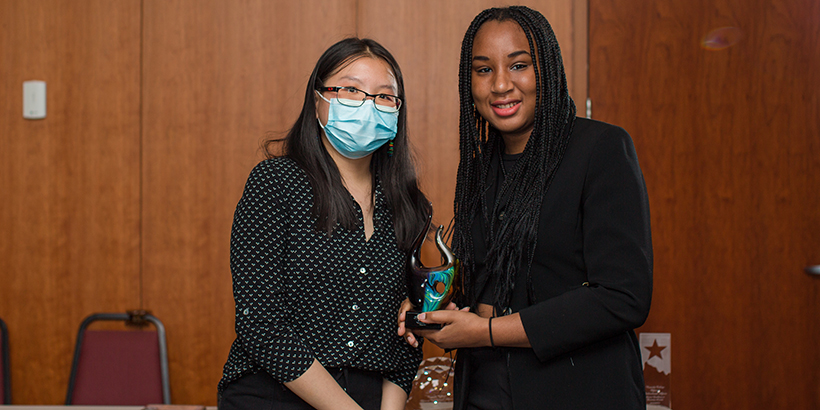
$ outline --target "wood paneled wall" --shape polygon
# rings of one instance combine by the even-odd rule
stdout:
[[[230,224],[248,172],[263,156],[259,148],[267,133],[281,134],[288,129],[301,107],[306,83],[319,54],[336,41],[351,34],[377,39],[393,52],[402,67],[408,92],[409,126],[424,189],[435,204],[437,221],[446,225],[451,217],[457,158],[457,76],[460,42],[469,23],[480,10],[505,2],[484,0],[379,2],[370,0],[294,1],[243,0],[0,0],[0,143],[0,304],[0,316],[9,324],[14,404],[60,404],[64,399],[77,326],[83,317],[94,312],[119,312],[135,308],[150,309],[167,326],[173,403],[215,404],[216,386],[233,337],[233,297],[228,263]],[[586,95],[586,0],[529,1],[551,21],[561,44],[573,95],[581,107]],[[22,82],[31,79],[45,80],[48,88],[48,118],[36,121],[22,119]],[[441,354],[428,344],[427,355]]]
[[[95,311],[123,311],[140,305],[140,85],[140,4],[139,0],[105,1],[40,0],[36,1],[0,1],[0,185],[0,314],[7,323],[10,334],[13,398],[16,403],[61,403],[64,399],[77,327],[84,316]],[[47,81],[47,118],[42,120],[22,119],[22,82],[28,80]]]
[[[820,264],[820,33],[820,4],[812,0],[755,2],[688,0],[649,2],[638,0],[620,2],[590,1],[590,95],[593,101],[593,117],[623,126],[633,136],[649,191],[655,259],[655,287],[651,312],[643,331],[672,333],[672,386],[672,408],[759,409],[820,409],[820,280],[805,275],[804,266]],[[712,46],[703,42],[711,31],[731,26],[735,35],[712,38]]]

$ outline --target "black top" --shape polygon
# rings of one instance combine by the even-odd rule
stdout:
[[[653,259],[648,200],[645,184],[631,138],[621,127],[577,117],[567,149],[541,207],[537,242],[531,269],[532,286],[535,300],[531,304],[527,296],[526,267],[518,268],[510,307],[511,312],[518,312],[532,348],[505,348],[512,396],[515,409],[547,408],[562,409],[645,409],[645,397],[640,348],[633,330],[643,324],[648,314],[651,300]],[[476,291],[480,291],[493,273],[484,270],[487,247],[483,218],[475,218],[473,226],[474,259],[476,264]],[[459,376],[468,363],[457,359],[456,390],[456,410],[460,409],[458,401],[468,388]],[[497,182],[500,160],[496,157],[490,165],[489,184]]]
[[[498,191],[506,179],[507,175],[512,175],[515,171],[518,165],[518,161],[524,153],[512,154],[501,153],[500,158],[493,158],[500,166],[500,168],[492,167],[496,177],[492,179],[488,188],[485,194],[485,202],[488,208],[489,212],[493,213],[493,223],[495,223],[497,228],[504,214],[504,207],[502,206],[495,210]],[[483,269],[483,262],[486,257],[486,253],[481,255],[476,255],[482,262],[482,270],[478,274],[480,282],[484,283],[483,287],[476,289],[479,295],[477,299],[479,303],[490,305],[494,305],[494,294],[493,281],[488,278],[486,273],[486,269]],[[504,309],[499,307],[493,315],[496,316],[503,313]]]
[[[358,213],[359,225],[352,231],[337,225],[332,235],[317,230],[315,218],[311,212],[313,194],[306,174],[289,158],[277,158],[261,162],[251,173],[235,212],[231,238],[231,265],[235,303],[235,329],[237,337],[233,344],[218,387],[220,394],[229,383],[244,375],[265,371],[280,382],[289,382],[301,376],[316,359],[325,367],[350,367],[380,372],[386,379],[409,391],[423,352],[407,344],[396,332],[396,319],[401,301],[407,296],[404,277],[405,253],[398,249],[390,210],[378,182],[374,190],[374,233],[366,241],[361,209],[351,195],[351,203]]]

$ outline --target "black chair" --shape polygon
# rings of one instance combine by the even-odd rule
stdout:
[[[0,318],[0,403],[5,404],[11,404],[10,362],[8,332],[7,327],[4,321]]]
[[[93,314],[85,318],[79,328],[71,372],[65,404],[96,405],[144,405],[158,403],[171,404],[166,338],[165,329],[161,321],[146,311],[137,310],[124,313],[101,313]],[[94,321],[116,321],[123,322],[129,327],[140,329],[152,323],[157,330],[87,330],[88,326]]]

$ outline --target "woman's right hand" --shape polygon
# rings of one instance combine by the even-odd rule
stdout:
[[[418,347],[419,338],[405,326],[405,316],[406,312],[411,310],[413,307],[408,298],[403,301],[400,308],[398,319],[398,335],[404,337],[408,344],[412,345],[414,347]],[[444,310],[459,310],[456,304],[451,301],[445,308]],[[469,308],[465,308],[464,310],[469,310]]]

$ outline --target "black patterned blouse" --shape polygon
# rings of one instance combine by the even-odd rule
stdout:
[[[331,236],[317,230],[315,219],[311,212],[313,196],[307,176],[295,162],[287,158],[277,158],[260,162],[251,173],[235,212],[231,238],[231,265],[235,303],[235,329],[237,337],[233,343],[218,388],[220,394],[228,384],[244,375],[265,371],[280,382],[289,382],[301,376],[316,358],[324,367],[350,367],[380,372],[384,377],[408,392],[422,356],[421,350],[412,347],[396,334],[398,309],[406,294],[403,272],[406,254],[398,249],[389,208],[379,185],[375,188],[374,211],[374,232],[369,240],[365,240],[361,208],[350,196],[360,219],[357,228],[351,231],[338,225]]]

